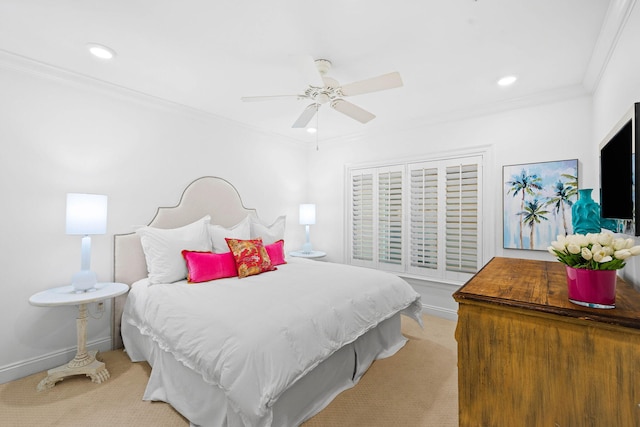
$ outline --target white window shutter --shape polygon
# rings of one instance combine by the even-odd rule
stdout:
[[[446,270],[451,272],[468,273],[475,273],[478,269],[479,245],[478,233],[479,229],[479,168],[477,163],[450,165],[446,169],[446,223],[445,227],[446,233]]]
[[[355,171],[351,174],[351,210],[350,214],[351,218],[351,255],[352,263],[362,265],[372,265],[374,260],[374,181],[373,183],[374,176],[373,171],[365,170]]]
[[[377,223],[378,227],[378,263],[384,265],[382,268],[402,271],[403,265],[403,168],[378,168],[378,219]]]
[[[420,274],[438,269],[438,224],[439,220],[438,197],[438,167],[425,167],[421,165],[410,165],[409,177],[410,183],[409,199],[410,207],[409,225],[410,229],[410,257],[409,271]]]

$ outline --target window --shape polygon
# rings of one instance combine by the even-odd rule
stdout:
[[[457,158],[405,163],[362,168],[352,167],[348,169],[349,189],[348,251],[349,263],[413,275],[456,281],[465,281],[482,266],[481,211],[482,155]]]

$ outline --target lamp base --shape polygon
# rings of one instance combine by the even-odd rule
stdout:
[[[75,292],[86,292],[90,290],[94,289],[97,282],[97,277],[94,271],[86,270],[82,270],[72,276],[72,284]]]
[[[311,243],[307,243],[303,244],[301,251],[303,253],[309,253],[313,252],[313,249]]]

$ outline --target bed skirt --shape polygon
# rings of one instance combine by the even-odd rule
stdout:
[[[399,312],[363,335],[354,342],[343,347],[287,389],[271,408],[274,426],[297,426],[322,410],[341,392],[355,386],[374,360],[391,356],[404,346],[406,339],[401,332],[401,316]],[[231,427],[244,425],[239,415],[228,405],[225,394],[216,386],[206,383],[199,374],[184,366],[169,353],[162,350],[147,336],[143,335],[127,321],[125,313],[122,320],[122,335],[126,351],[132,362],[147,361],[153,368],[142,400],[167,402],[190,421],[191,425],[204,427],[223,426]]]

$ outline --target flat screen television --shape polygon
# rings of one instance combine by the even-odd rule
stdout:
[[[636,229],[635,224],[640,198],[640,186],[635,186],[635,171],[638,167],[637,146],[636,136],[639,132],[640,120],[640,103],[636,103],[631,108],[606,137],[600,145],[600,202],[603,227],[627,234],[640,235],[640,227]]]

